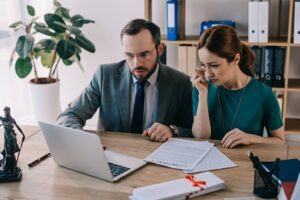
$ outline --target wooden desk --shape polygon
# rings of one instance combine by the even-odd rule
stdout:
[[[23,171],[23,178],[21,182],[0,184],[0,199],[97,199],[127,199],[134,188],[172,180],[184,177],[184,173],[180,170],[172,169],[152,164],[148,164],[144,167],[116,183],[111,183],[57,166],[51,157],[32,168],[28,168],[27,164],[49,151],[40,131],[26,140],[23,146],[19,164]],[[226,197],[234,197],[253,196],[252,190],[253,188],[253,170],[252,165],[249,161],[246,153],[249,149],[254,152],[264,160],[273,160],[278,156],[284,160],[287,156],[287,146],[265,145],[255,145],[247,147],[241,147],[237,149],[223,149],[218,141],[215,145],[238,165],[238,167],[228,169],[212,171],[225,181],[225,190],[219,191],[198,197],[200,199],[223,199]],[[133,134],[115,133],[101,133],[102,143],[106,145],[111,150],[141,158],[145,158],[149,153],[159,147],[160,143],[152,142],[138,135]]]

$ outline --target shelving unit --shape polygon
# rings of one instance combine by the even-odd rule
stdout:
[[[272,89],[283,94],[283,105],[282,112],[285,134],[300,134],[300,112],[299,114],[299,118],[291,118],[287,116],[287,106],[293,106],[288,104],[288,96],[289,92],[295,92],[300,93],[300,78],[293,78],[289,77],[290,64],[291,56],[291,52],[293,48],[299,48],[300,44],[294,44],[292,40],[293,21],[294,5],[294,0],[286,0],[289,1],[289,8],[288,18],[286,22],[288,26],[287,35],[286,37],[269,37],[269,43],[249,43],[247,35],[240,37],[241,41],[246,44],[250,46],[264,46],[285,47],[285,59],[284,74],[285,82],[283,88],[274,88]],[[181,13],[180,14],[180,35],[179,40],[173,41],[167,41],[165,35],[162,36],[162,40],[165,44],[186,45],[196,45],[198,42],[199,35],[185,35],[185,26],[186,0],[180,0],[179,8]],[[145,10],[145,19],[152,20],[152,0],[144,0]],[[281,15],[282,0],[278,0],[279,8],[279,20]],[[277,28],[278,35],[280,35],[280,23]],[[300,56],[297,61],[300,68]]]

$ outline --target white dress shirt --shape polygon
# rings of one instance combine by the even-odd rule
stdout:
[[[155,71],[152,74],[147,80],[147,82],[145,85],[144,89],[145,93],[144,102],[144,107],[143,126],[143,130],[145,130],[151,127],[154,122],[156,112],[157,108],[158,92],[157,84],[157,80],[159,68],[159,64],[158,64]],[[131,99],[130,116],[131,122],[132,120],[133,114],[135,101],[136,91],[136,83],[138,80],[133,76],[132,75],[131,94]]]

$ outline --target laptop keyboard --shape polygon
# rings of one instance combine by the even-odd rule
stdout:
[[[122,166],[118,165],[108,162],[110,170],[112,174],[113,178],[116,177],[121,174],[129,170],[131,168],[129,168]]]

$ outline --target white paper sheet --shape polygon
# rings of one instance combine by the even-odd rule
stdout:
[[[206,171],[220,169],[234,167],[238,166],[233,162],[226,156],[215,147],[212,147],[211,149],[200,162],[196,165],[194,169],[190,170],[184,170],[185,173],[193,173]]]
[[[171,138],[157,149],[144,159],[146,161],[173,168],[179,169],[192,170],[197,164],[209,151],[213,147],[213,143],[209,143],[208,141],[198,142],[200,141],[193,141],[182,139]]]

